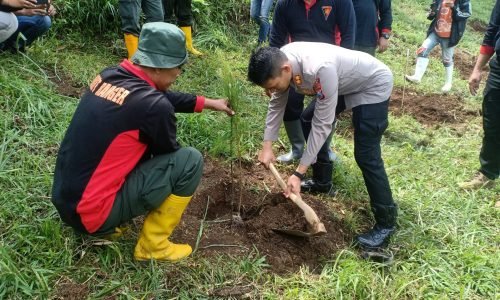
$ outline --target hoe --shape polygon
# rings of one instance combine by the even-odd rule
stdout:
[[[317,215],[312,208],[303,201],[300,196],[295,194],[291,193],[289,198],[293,202],[302,210],[311,230],[308,232],[304,232],[299,230],[285,229],[273,229],[273,231],[289,235],[297,236],[302,237],[307,237],[323,235],[327,232],[325,227],[323,223],[321,223]],[[277,170],[271,162],[269,168],[283,190],[288,189],[286,184]]]

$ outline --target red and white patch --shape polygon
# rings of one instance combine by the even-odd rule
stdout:
[[[322,91],[322,87],[319,78],[317,78],[314,83],[313,85],[313,89],[317,96],[317,99],[321,100],[325,99],[325,96]]]

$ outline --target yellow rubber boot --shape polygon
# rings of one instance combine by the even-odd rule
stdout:
[[[180,221],[182,215],[192,196],[183,197],[172,194],[157,208],[149,212],[146,218],[135,249],[134,254],[135,259],[140,260],[146,260],[153,259],[167,261],[176,261],[184,258],[191,254],[192,250],[191,246],[184,244],[175,244],[167,240]]]
[[[138,48],[138,42],[139,38],[136,36],[132,34],[129,34],[125,33],[124,36],[125,45],[127,49],[128,54],[128,58],[130,61],[130,58],[134,55]]]
[[[180,27],[183,32],[184,32],[186,39],[186,48],[190,53],[194,55],[199,56],[203,55],[203,53],[197,50],[193,47],[192,34],[192,28],[191,26],[188,26],[184,27]]]

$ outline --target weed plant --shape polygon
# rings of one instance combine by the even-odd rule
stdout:
[[[80,34],[97,35],[109,34],[110,32],[119,33],[120,23],[120,16],[118,10],[118,0],[62,0],[56,2],[58,13],[54,24],[59,33],[66,33],[77,32]]]

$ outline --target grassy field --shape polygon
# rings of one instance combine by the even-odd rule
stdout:
[[[476,191],[461,191],[456,183],[469,179],[479,166],[478,156],[482,136],[481,117],[475,116],[451,124],[425,125],[410,115],[391,115],[389,128],[383,141],[383,154],[394,195],[400,206],[399,228],[391,243],[396,259],[390,266],[363,260],[354,246],[332,254],[320,272],[304,268],[292,274],[277,275],[270,272],[263,256],[253,252],[243,259],[225,256],[206,258],[199,254],[179,263],[136,263],[132,256],[137,233],[107,245],[96,245],[96,241],[78,236],[61,222],[50,200],[53,171],[58,147],[78,102],[78,93],[102,68],[119,63],[125,54],[118,29],[105,34],[79,33],[79,1],[68,0],[50,35],[37,43],[25,55],[0,53],[0,299],[208,299],[233,297],[261,299],[500,299],[499,240],[500,187]],[[248,1],[234,0],[214,7],[218,1],[195,1],[199,19],[197,46],[207,54],[201,58],[192,58],[174,89],[217,97],[224,97],[223,70],[230,68],[236,81],[241,83],[240,120],[242,157],[254,162],[261,143],[267,101],[261,90],[246,83],[246,70],[249,54],[256,43],[257,27],[248,20]],[[444,70],[436,51],[421,85],[411,86],[404,82],[403,75],[413,71],[415,51],[425,37],[428,22],[425,18],[428,1],[393,0],[394,32],[390,49],[378,57],[393,69],[397,89],[411,92],[406,96],[405,105],[412,106],[412,93],[434,97],[444,81]],[[226,117],[212,113],[179,116],[180,139],[184,145],[194,146],[213,158],[226,159],[230,156],[230,123]],[[335,149],[343,160],[333,176],[340,192],[334,200],[343,203],[368,202],[360,172],[354,160],[352,139],[339,133],[334,140]],[[471,110],[480,110],[482,96],[470,97],[467,88],[467,73],[455,72],[452,97]],[[469,26],[459,46],[460,58],[455,63],[472,65],[483,35]],[[105,22],[116,24],[116,13],[111,2],[93,0],[86,4],[88,10],[93,4],[91,19],[94,28],[106,28]],[[494,0],[473,1],[473,21],[487,23]],[[349,227],[356,233],[366,221],[353,212],[347,212]],[[347,128],[350,120],[341,120],[340,128]],[[98,11],[115,17],[102,17]],[[107,10],[94,9],[100,5]],[[231,293],[232,288],[242,293]]]

